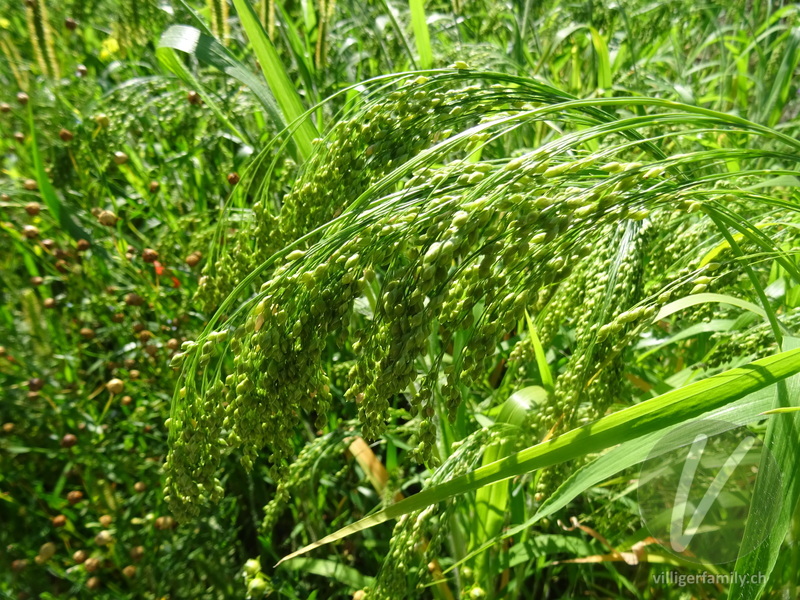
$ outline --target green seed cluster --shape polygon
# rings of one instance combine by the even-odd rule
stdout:
[[[392,398],[405,393],[418,378],[432,322],[440,322],[446,342],[457,329],[470,333],[459,362],[445,369],[447,384],[440,389],[452,414],[459,404],[461,383],[467,385],[481,377],[494,354],[497,341],[514,326],[534,300],[529,290],[554,288],[589,251],[572,231],[586,220],[618,222],[630,212],[613,206],[603,210],[591,198],[602,191],[561,186],[557,176],[535,161],[529,167],[456,162],[434,173],[428,172],[397,195],[400,210],[385,214],[370,214],[369,208],[359,216],[371,220],[371,225],[344,225],[342,238],[324,238],[309,250],[286,253],[285,261],[252,302],[244,323],[233,331],[231,345],[234,355],[234,371],[218,384],[228,391],[223,430],[227,432],[226,443],[242,452],[244,465],[249,466],[263,446],[269,447],[277,475],[294,453],[288,441],[304,414],[315,415],[321,428],[331,399],[327,374],[321,369],[321,354],[329,337],[347,333],[355,300],[361,296],[374,297],[374,314],[352,346],[357,356],[346,397],[357,403],[364,436],[370,439],[381,435]],[[431,398],[442,354],[433,359],[423,383],[410,398],[412,411],[421,415],[419,457],[430,461],[435,438]],[[477,321],[472,314],[480,302],[484,307]],[[201,348],[213,347],[216,342],[208,338]],[[561,172],[577,168],[571,162]],[[350,236],[348,226],[360,234]]]
[[[354,201],[371,185],[429,146],[445,133],[460,114],[452,112],[463,108],[464,94],[458,90],[449,90],[431,86],[428,78],[421,76],[407,81],[400,88],[387,94],[380,94],[352,118],[339,120],[326,138],[317,140],[315,152],[290,192],[284,196],[279,227],[282,245],[288,244],[332,219]]]
[[[264,516],[261,526],[261,532],[267,535],[271,533],[291,499],[304,491],[313,493],[313,485],[314,467],[320,461],[332,455],[341,454],[343,450],[342,445],[343,436],[339,433],[331,433],[317,438],[306,444],[289,467],[286,476],[278,485],[274,496],[264,508]],[[326,477],[336,480],[336,474],[326,472]]]
[[[220,436],[221,426],[224,415],[223,401],[226,395],[223,385],[218,381],[206,389],[202,403],[188,403],[182,415],[176,417],[176,429],[178,438],[172,441],[169,455],[165,464],[166,477],[164,483],[165,499],[175,514],[183,517],[192,518],[197,516],[200,506],[209,501],[217,502],[221,499],[223,490],[217,475],[224,443]],[[185,346],[184,351],[193,351]]]
[[[762,321],[749,327],[728,332],[717,332],[712,335],[712,339],[716,344],[712,352],[705,362],[709,368],[718,369],[728,364],[733,360],[741,360],[743,356],[750,360],[755,360],[769,355],[778,351],[774,334],[768,322]],[[786,325],[796,325],[800,323],[800,318],[796,314],[780,320]]]
[[[570,359],[556,381],[552,402],[540,412],[531,414],[529,419],[536,430],[561,433],[602,416],[619,393],[623,378],[623,351],[640,333],[639,325],[648,325],[656,311],[655,306],[642,304],[631,309],[624,309],[640,302],[643,296],[642,268],[647,258],[649,222],[629,221],[606,227],[600,244],[560,287],[552,304],[559,309],[546,314],[545,329],[549,335],[560,325],[566,325],[573,331],[575,339]],[[545,495],[559,482],[564,474],[563,469],[546,470],[540,481],[539,491]]]
[[[249,273],[281,247],[276,237],[278,219],[270,211],[271,196],[278,192],[294,174],[295,166],[291,160],[285,160],[275,174],[269,179],[260,199],[253,203],[252,218],[244,223],[236,223],[240,228],[233,240],[226,239],[222,233],[219,245],[220,249],[215,260],[207,261],[194,298],[202,304],[205,311],[212,312]],[[239,188],[246,185],[242,183]]]
[[[608,268],[604,271],[596,270],[591,282],[587,281],[583,311],[576,326],[577,354],[585,356],[585,365],[575,366],[571,377],[559,377],[557,393],[563,378],[566,391],[567,380],[571,379],[572,389],[565,393],[572,395],[577,407],[587,375],[593,378],[585,389],[588,412],[583,418],[591,420],[603,415],[618,393],[624,364],[622,352],[632,340],[631,332],[639,333],[638,325],[648,325],[656,313],[656,304],[640,304],[643,298],[643,271],[648,255],[647,250],[650,228],[648,223],[630,222],[623,227],[619,227],[617,236],[610,235],[606,261]],[[586,369],[587,362],[594,362],[596,366]],[[602,368],[595,376],[589,370]],[[598,328],[596,323],[604,321],[608,323]]]
[[[437,557],[448,530],[447,524],[456,507],[456,500],[450,499],[439,505],[433,505],[421,510],[400,517],[394,527],[389,552],[376,579],[375,586],[365,591],[364,600],[387,600],[417,597],[431,582],[430,562]],[[474,469],[481,457],[486,446],[500,441],[507,432],[500,428],[484,429],[477,431],[458,443],[452,454],[436,469],[426,484],[430,486],[437,485]]]
[[[572,299],[569,325],[577,330],[575,355],[558,381],[554,405],[537,416],[536,431],[560,421],[564,428],[573,422],[582,401],[588,405],[582,420],[602,414],[613,396],[620,375],[616,360],[670,297],[668,293],[645,297],[643,280],[651,222],[677,207],[688,210],[697,203],[689,191],[678,193],[678,180],[667,176],[665,164],[619,163],[606,154],[569,151],[561,140],[512,159],[478,161],[464,159],[527,113],[536,95],[498,86],[453,87],[453,78],[414,79],[386,98],[368,103],[323,141],[287,197],[276,222],[269,223],[283,249],[252,271],[267,278],[256,293],[224,322],[225,331],[203,335],[182,358],[185,395],[175,406],[204,405],[205,388],[213,384],[224,391],[224,417],[213,435],[190,443],[238,449],[247,468],[265,446],[276,478],[284,476],[295,452],[288,440],[306,417],[322,430],[332,398],[329,373],[322,366],[323,351],[332,343],[354,356],[347,378],[345,398],[357,405],[362,435],[371,440],[383,434],[390,407],[405,400],[419,424],[417,458],[433,465],[436,427],[433,398],[440,395],[451,418],[465,391],[481,382],[496,359],[498,342],[515,329],[528,310],[534,315],[545,309],[561,286]],[[546,340],[566,321],[556,313],[544,327]],[[186,441],[174,436],[172,452],[193,455],[197,450],[180,448]],[[458,332],[462,346],[451,362],[444,362]],[[193,502],[187,487],[179,493],[180,504]],[[464,128],[465,136],[434,127]],[[232,368],[222,359],[229,348],[233,353]],[[434,330],[442,344],[435,347],[428,342]]]

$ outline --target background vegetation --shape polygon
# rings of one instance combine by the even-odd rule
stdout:
[[[780,598],[796,596],[800,546],[797,391],[800,276],[797,263],[800,33],[797,5],[783,2],[610,1],[258,1],[0,0],[0,594],[12,598],[572,598]],[[726,565],[699,564],[666,552],[639,519],[636,490],[639,467],[661,434],[709,415],[748,426],[769,446],[782,477],[777,491],[754,476],[756,499],[744,537],[757,536],[762,499],[779,497],[772,532],[758,550]],[[764,573],[755,584],[698,582],[682,588],[654,576],[669,572]]]

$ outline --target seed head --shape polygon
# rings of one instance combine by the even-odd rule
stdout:
[[[77,437],[73,434],[68,433],[63,436],[59,444],[64,448],[71,448],[77,444]]]
[[[112,211],[106,210],[102,210],[98,215],[98,220],[102,225],[111,227],[117,224],[118,217]]]
[[[243,569],[245,573],[251,577],[255,577],[261,570],[261,564],[259,559],[251,558],[246,561]]]
[[[94,538],[95,543],[100,546],[105,546],[109,544],[113,541],[113,537],[109,531],[105,530],[101,530]]]
[[[100,568],[101,564],[99,559],[95,557],[90,557],[84,561],[84,566],[87,572],[92,572],[96,571]]]
[[[39,550],[39,554],[44,560],[48,560],[54,556],[56,552],[56,548],[55,544],[51,542],[47,542],[41,546]]]
[[[170,516],[161,516],[156,519],[154,525],[156,529],[163,530],[174,528],[177,524],[174,519]]]
[[[144,303],[144,299],[139,295],[135,293],[130,293],[125,296],[125,303],[130,306],[140,306]]]
[[[29,101],[29,97],[26,93],[22,92],[19,92],[16,97],[19,104],[24,105],[22,106],[27,105],[28,101]]]
[[[26,205],[25,209],[28,215],[32,216],[36,216],[41,212],[41,207],[39,203],[35,202],[31,202]]]
[[[59,136],[62,141],[67,142],[71,141],[74,137],[73,133],[65,128],[62,128],[59,133]]]
[[[17,559],[12,562],[11,566],[13,571],[18,572],[22,571],[27,567],[28,561],[24,559]]]
[[[114,378],[106,383],[106,389],[112,394],[119,394],[123,391],[124,387],[124,382],[118,378]]]
[[[158,253],[155,250],[147,248],[142,251],[142,259],[147,263],[153,263],[159,259]]]
[[[260,577],[258,577],[250,581],[248,585],[248,597],[258,598],[262,598],[268,592],[269,586],[266,580]]]
[[[200,261],[202,257],[201,253],[196,251],[189,254],[185,260],[186,264],[190,267],[196,266]]]

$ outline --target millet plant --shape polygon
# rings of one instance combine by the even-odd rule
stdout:
[[[798,71],[800,44],[796,5],[768,2],[441,1],[95,0],[0,0],[0,423],[0,595],[23,598],[569,598],[783,597],[797,594],[800,561],[797,463],[800,273],[798,266]],[[751,504],[742,544],[761,543],[724,566],[668,551],[642,521],[636,492],[648,454],[667,433],[716,418],[744,428],[762,441],[781,476],[776,487],[765,462],[752,474],[753,496],[725,495],[730,505]],[[672,570],[738,575],[724,584],[699,580],[682,589],[656,578]]]

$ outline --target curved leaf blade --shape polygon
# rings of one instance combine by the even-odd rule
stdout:
[[[286,70],[275,48],[263,28],[251,4],[246,0],[232,0],[242,25],[253,48],[267,82],[288,123],[297,125],[291,133],[302,159],[311,155],[313,144],[318,132],[304,106],[299,95]]]
[[[794,513],[800,497],[800,455],[797,450],[800,439],[800,415],[795,411],[800,393],[800,377],[793,377],[789,380],[779,382],[777,400],[768,425],[764,443],[771,452],[774,461],[763,459],[759,469],[744,535],[746,541],[751,535],[756,539],[762,539],[765,524],[770,523],[773,516],[766,507],[772,503],[761,503],[756,500],[765,496],[778,494],[782,500],[777,518],[768,537],[749,554],[739,557],[735,566],[736,576],[727,596],[732,600],[754,600],[762,596],[765,591],[770,576],[777,562],[783,541],[792,523]],[[767,482],[774,481],[770,470],[776,468],[780,471],[781,490],[766,489]],[[784,341],[785,347],[800,348],[800,338],[786,337]],[[741,547],[753,547],[743,541]]]
[[[196,28],[183,25],[174,25],[165,31],[160,40],[156,53],[163,66],[200,94],[204,101],[220,120],[238,137],[243,140],[248,139],[229,120],[217,103],[176,56],[175,50],[195,56],[198,60],[217,69],[240,82],[250,89],[259,100],[270,118],[278,130],[283,130],[286,126],[282,115],[268,88],[231,55],[229,51],[212,37],[204,34]]]
[[[285,557],[280,563],[352,534],[439,502],[450,497],[478,489],[490,484],[602,450],[688,420],[773,384],[800,371],[800,348],[775,355],[694,383],[625,409],[540,444],[531,447],[440,485],[427,489],[396,504],[372,514]]]

